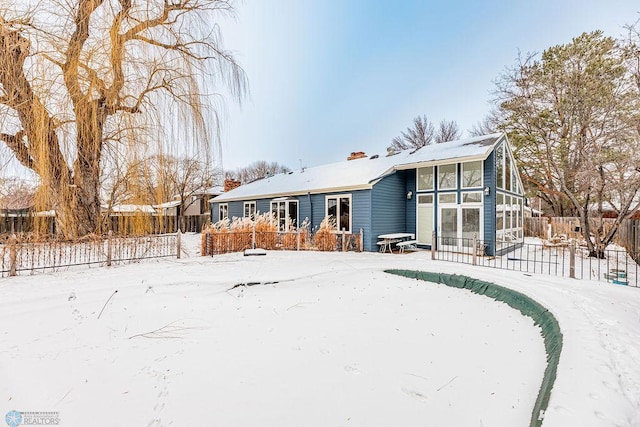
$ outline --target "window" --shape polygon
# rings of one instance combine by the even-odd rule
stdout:
[[[326,196],[326,216],[331,216],[336,219],[336,227],[337,231],[343,230],[349,232],[351,231],[351,195],[346,195],[342,196]]]
[[[510,157],[507,152],[505,158],[505,190],[510,191],[511,189],[511,184],[512,180],[511,171],[512,166],[511,164]]]
[[[457,203],[457,194],[455,193],[447,193],[443,194],[439,194],[438,197],[438,202],[441,203]]]
[[[244,217],[254,219],[256,214],[256,203],[255,201],[251,201],[249,202],[244,202]]]
[[[417,187],[417,191],[430,190],[434,190],[434,182],[433,167],[424,167],[418,169],[417,180],[418,178]]]
[[[220,203],[219,206],[219,211],[218,220],[228,219],[228,204],[226,203]]]
[[[497,188],[504,188],[504,156],[503,145],[497,148],[495,152],[496,154],[496,162],[497,182]]]
[[[482,186],[482,161],[475,161],[475,162],[462,163],[462,188],[476,188]]]
[[[430,195],[418,195],[418,204],[433,204],[433,195],[429,194]]]
[[[457,189],[457,170],[456,164],[451,164],[449,165],[443,165],[438,167],[438,190],[449,189]]]
[[[298,202],[294,199],[280,198],[278,199],[274,199],[271,203],[271,212],[273,217],[276,222],[279,232],[290,230],[296,226],[298,222]]]
[[[504,227],[504,196],[502,193],[498,193],[497,197],[496,210],[496,229],[502,236],[502,231]]]
[[[462,193],[462,203],[481,203],[482,201],[482,193],[480,192],[464,192],[466,193]]]
[[[521,194],[521,192],[519,188],[518,179],[518,173],[515,166],[515,162],[513,165],[512,172],[512,178],[511,190],[515,193]]]
[[[498,249],[510,246],[522,241],[523,237],[523,199],[519,197],[498,192],[496,203],[496,238]]]

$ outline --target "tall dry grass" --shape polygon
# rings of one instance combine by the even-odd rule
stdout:
[[[314,243],[316,248],[321,251],[335,251],[337,248],[337,241],[335,231],[337,227],[336,220],[333,216],[327,216],[322,221],[319,228],[314,237]]]

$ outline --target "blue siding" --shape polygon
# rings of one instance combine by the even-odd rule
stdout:
[[[484,240],[487,247],[487,255],[494,255],[495,251],[496,223],[496,184],[495,149],[484,162],[483,166],[484,174],[484,185],[490,187],[490,192],[489,196],[484,196],[483,226],[484,230]]]
[[[370,238],[372,234],[372,190],[360,190],[358,191],[352,192],[352,233],[359,233],[362,228],[364,235],[364,250],[370,251],[373,250],[371,246],[367,246],[367,242]],[[376,247],[374,243],[374,248]]]
[[[218,203],[210,202],[210,217],[211,223],[214,223],[218,221]]]
[[[257,200],[256,201],[256,209],[259,214],[263,214],[269,212],[270,212],[270,200],[266,199],[259,199]]]
[[[228,203],[229,208],[228,215],[229,219],[238,218],[239,218],[243,217],[244,213],[244,206],[243,201],[233,201]]]
[[[405,216],[406,228],[406,232],[417,234],[417,221],[416,216],[417,210],[416,206],[417,202],[416,185],[416,169],[403,171],[405,182],[405,194],[411,191],[413,196],[410,200],[406,200],[406,211]]]
[[[220,203],[216,203],[212,202],[210,203],[211,209],[210,213],[211,221],[212,223],[216,223],[220,219],[218,218],[219,212],[219,207]]]
[[[407,185],[404,172],[398,172],[394,174],[386,177],[374,185],[371,196],[371,233],[365,234],[364,245],[366,250],[371,251],[376,250],[377,236],[381,234],[400,232],[407,232],[406,209],[407,211],[406,187]],[[415,232],[415,219],[414,222],[414,229],[408,232]]]
[[[309,195],[302,195],[297,197],[298,201],[298,211],[300,224],[302,224],[305,220],[312,221],[311,214],[311,201]]]

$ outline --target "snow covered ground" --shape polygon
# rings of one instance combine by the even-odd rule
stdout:
[[[0,417],[12,410],[27,412],[56,411],[62,426],[162,425],[307,426],[433,425],[438,426],[527,426],[546,363],[541,333],[532,321],[504,304],[461,290],[386,274],[382,269],[397,268],[464,274],[518,290],[534,298],[554,313],[564,333],[564,347],[544,426],[640,426],[640,290],[622,286],[492,269],[432,260],[429,253],[391,254],[365,253],[270,252],[265,256],[244,257],[240,254],[198,257],[199,235],[187,235],[188,258],[153,260],[108,268],[80,268],[0,280]],[[238,283],[261,283],[230,289]]]

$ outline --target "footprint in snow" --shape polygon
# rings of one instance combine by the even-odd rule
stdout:
[[[345,371],[352,374],[357,375],[361,373],[358,368],[352,365],[347,365],[343,367]]]
[[[427,397],[421,393],[404,387],[402,387],[401,390],[403,393],[410,397],[420,401],[426,401]]]

